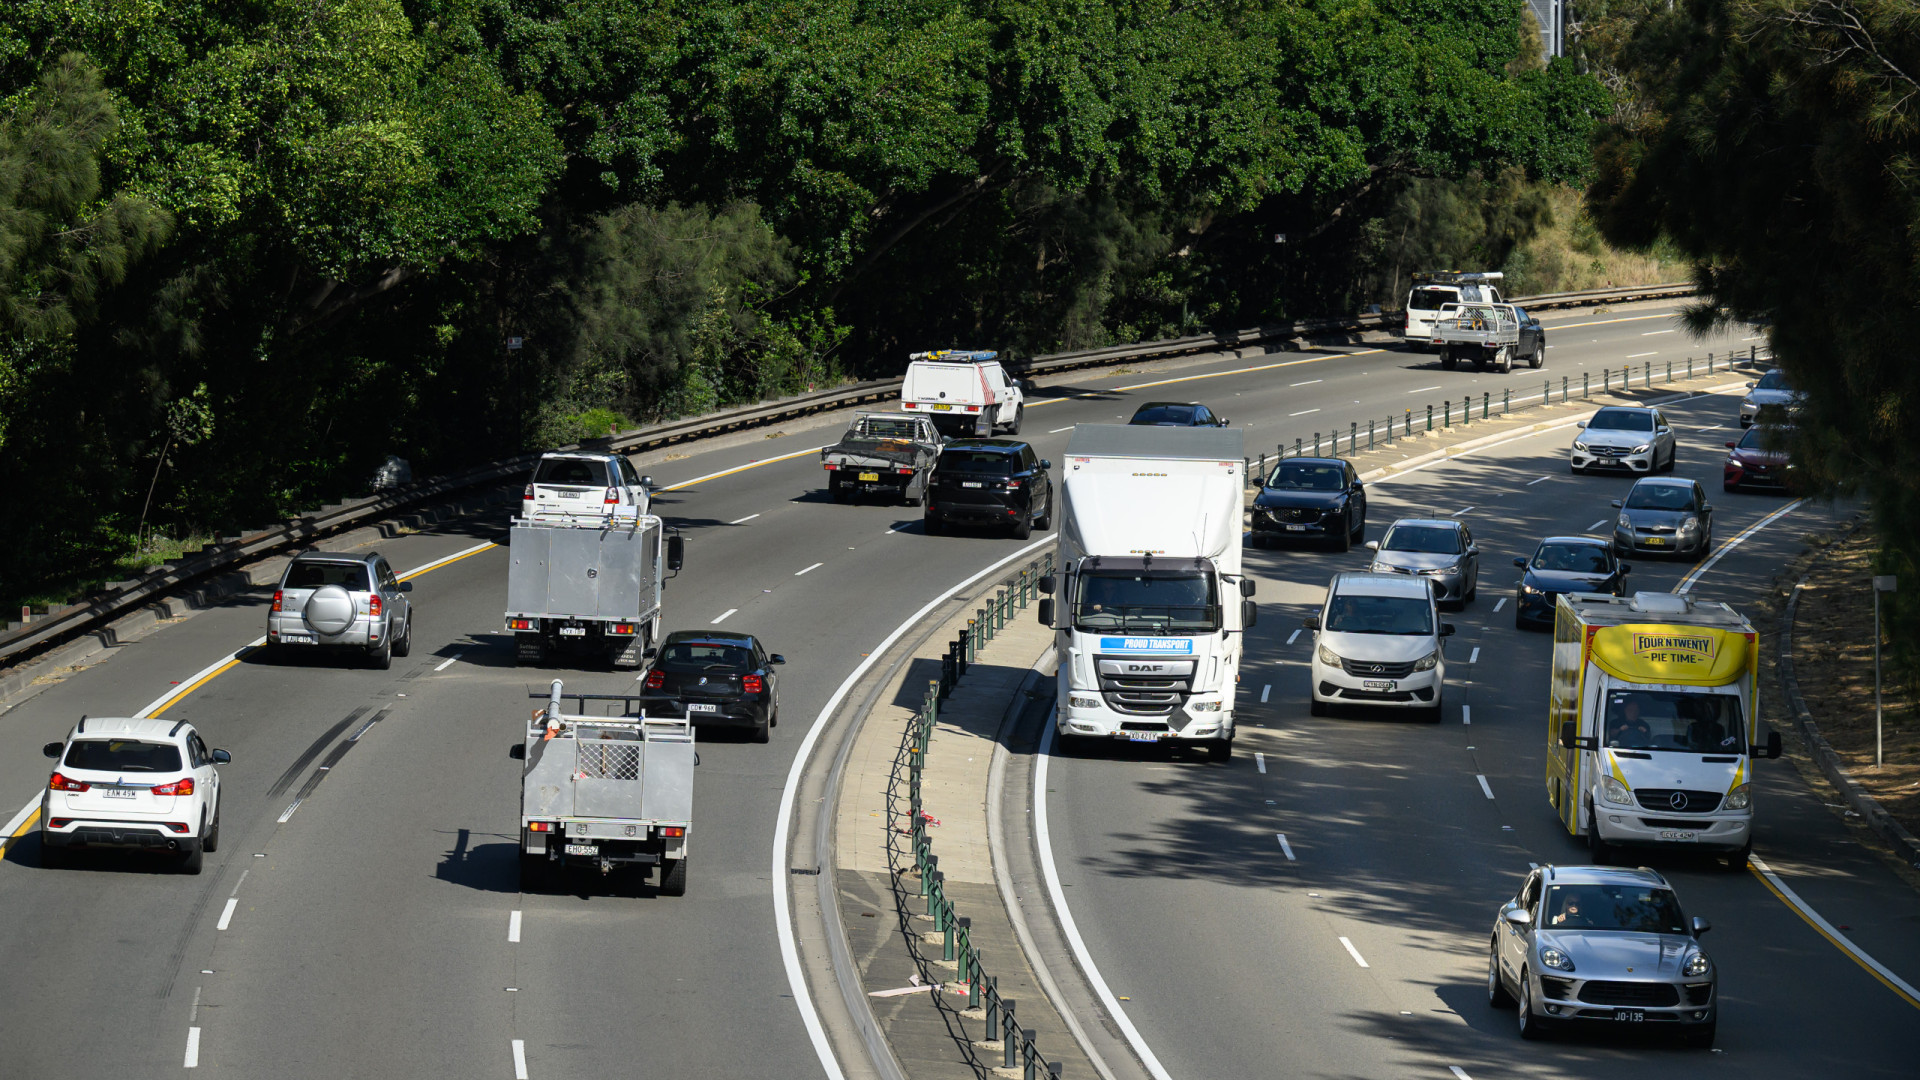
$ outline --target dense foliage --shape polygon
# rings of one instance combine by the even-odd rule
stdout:
[[[1912,358],[1920,327],[1920,10],[1899,0],[1693,0],[1674,9],[1650,2],[1611,54],[1619,85],[1636,107],[1619,111],[1599,140],[1592,203],[1603,230],[1619,242],[1645,244],[1664,234],[1696,261],[1707,299],[1695,314],[1703,323],[1726,318],[1770,318],[1773,351],[1808,401],[1794,447],[1800,470],[1816,491],[1868,495],[1882,547],[1882,573],[1898,574],[1901,592],[1890,598],[1890,634],[1911,678],[1920,678],[1920,415],[1920,368]]]
[[[389,452],[427,472],[640,421],[897,369],[910,349],[949,342],[1038,351],[1391,301],[1386,259],[1497,257],[1539,217],[1492,207],[1513,186],[1579,178],[1606,95],[1570,65],[1529,62],[1519,0],[1115,0],[328,0],[9,0],[0,13],[0,461],[33,511],[0,535],[0,594],[125,551],[147,519],[171,529],[233,530],[314,500],[354,493]],[[1418,221],[1452,222],[1464,213],[1486,225],[1452,246],[1419,240]]]

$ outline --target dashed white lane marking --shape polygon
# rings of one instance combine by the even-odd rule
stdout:
[[[1524,486],[1531,486],[1553,478],[1550,474],[1548,475],[1544,475],[1532,481],[1530,481]]]
[[[1422,393],[1443,388],[1440,385],[1433,386],[1422,388],[1407,392],[1409,395]]]
[[[197,1068],[199,1061],[199,1048],[201,1029],[195,1026],[189,1028],[183,1064],[185,1068]]]
[[[1471,725],[1471,715],[1470,706],[1462,705],[1462,721],[1464,725]]]
[[[1503,597],[1498,601],[1493,609],[1493,612],[1497,613],[1501,611],[1508,599]]]
[[[1316,379],[1289,384],[1293,387],[1297,387],[1321,383],[1324,380]]]
[[[1265,774],[1267,770],[1263,752],[1256,752],[1255,758],[1256,762],[1256,767],[1261,774]]]
[[[819,568],[825,564],[817,562],[797,572],[793,576],[800,576]]]
[[[1495,797],[1486,778],[1483,774],[1476,774],[1476,778],[1486,797],[1490,800],[1494,799]]]
[[[278,823],[286,823],[293,815],[303,800],[297,798],[293,803],[288,806],[278,819]]]
[[[1716,424],[1697,429],[1698,431],[1703,433],[1720,429],[1721,425]]]
[[[223,931],[228,930],[233,915],[237,906],[237,898],[229,897],[216,925],[216,930]]]
[[[528,1080],[529,1075],[526,1062],[524,1040],[516,1039],[511,1042],[515,1080]]]
[[[510,914],[508,932],[508,943],[519,943],[521,939],[522,915],[522,910],[513,910]]]
[[[1285,643],[1289,645],[1293,644],[1298,637],[1303,632],[1301,628],[1296,628],[1289,637]]]
[[[1450,516],[1458,517],[1477,508],[1473,506],[1469,506],[1452,513]]]
[[[711,624],[718,624],[737,612],[737,607],[726,611],[711,621]]]
[[[733,520],[728,524],[740,524],[760,517],[761,513],[755,513],[742,518]]]
[[[1644,337],[1654,337],[1661,334],[1678,334],[1679,330],[1649,330],[1639,336]]]
[[[1307,415],[1321,411],[1320,409],[1316,408],[1313,409],[1305,410],[1288,414],[1291,417],[1295,417]]]
[[[1456,1080],[1473,1080],[1463,1069],[1458,1066],[1449,1066],[1450,1069]]]
[[[1351,942],[1349,938],[1342,936],[1338,940],[1361,968],[1368,968],[1370,966]]]
[[[443,671],[450,666],[459,660],[462,654],[456,653],[434,668],[435,672]]]
[[[1607,519],[1603,518],[1593,523],[1589,527],[1589,531],[1591,531],[1599,528],[1605,524]]]
[[[823,445],[769,458],[759,459],[737,466],[667,486],[659,490],[671,492],[684,489],[707,481],[812,454],[827,447]]]
[[[1687,574],[1673,591],[1678,594],[1686,594],[1701,577],[1710,570],[1725,556],[1755,534],[1800,506],[1806,500],[1797,499],[1750,526],[1726,542],[1708,559]]]
[[[1652,351],[1635,354],[1629,354],[1626,359],[1642,358],[1651,356],[1658,355],[1658,351]]]
[[[1289,861],[1297,861],[1285,834],[1283,833],[1275,833],[1280,847],[1285,857]],[[1361,966],[1366,966],[1363,960]]]
[[[1268,703],[1271,688],[1270,684],[1263,685],[1260,699],[1261,703]]]
[[[1058,433],[1071,430],[1076,425],[1069,425],[1065,427],[1050,430],[1049,433]]]
[[[1474,647],[1471,652],[1469,659],[1469,664],[1476,663],[1480,651],[1480,647]]]

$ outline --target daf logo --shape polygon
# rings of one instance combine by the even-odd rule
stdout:
[[[1689,800],[1685,792],[1677,791],[1672,794],[1669,801],[1672,808],[1676,810],[1685,810],[1689,804]]]
[[[1165,670],[1165,666],[1161,664],[1143,663],[1130,663],[1127,666],[1129,672],[1145,673],[1158,673]]]

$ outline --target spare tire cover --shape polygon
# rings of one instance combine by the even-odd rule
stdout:
[[[341,585],[327,585],[312,593],[303,608],[303,618],[317,633],[326,636],[338,635],[352,626],[354,619],[356,606],[352,595]]]

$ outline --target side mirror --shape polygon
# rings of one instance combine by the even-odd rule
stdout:
[[[1587,421],[1583,420],[1576,421],[1576,427],[1580,429],[1585,429],[1587,426]]]
[[[1750,381],[1745,384],[1747,388],[1751,389],[1757,386],[1757,381]]]
[[[640,479],[640,486],[649,491],[653,490],[655,485],[653,478],[649,475],[643,475]]]
[[[1522,557],[1516,557],[1512,560],[1514,566],[1518,568],[1525,569],[1527,565],[1527,560]]]
[[[223,749],[213,749],[211,752],[211,759],[216,764],[227,764],[231,762],[231,756],[229,752]]]
[[[655,659],[658,655],[658,648],[650,646],[643,650],[642,659]]]
[[[1632,572],[1632,568],[1631,564],[1619,564],[1618,572],[1623,576],[1624,576]]]
[[[1370,540],[1365,542],[1363,546],[1367,550],[1377,552],[1379,549],[1379,541],[1375,540]]]
[[[770,663],[774,665],[783,665],[787,662],[782,654],[771,654],[769,658]]]
[[[1711,513],[1714,507],[1710,504],[1704,504],[1701,508],[1700,513]]]
[[[1691,929],[1694,936],[1697,937],[1711,930],[1711,923],[1703,917],[1695,916],[1691,918]]]
[[[670,571],[677,572],[682,568],[684,561],[684,538],[678,535],[668,537],[667,548],[667,564]]]
[[[1054,627],[1054,601],[1050,596],[1040,600],[1038,604],[1038,620],[1042,626],[1050,628]]]
[[[1023,379],[1020,383],[1023,393],[1031,394],[1040,391],[1037,383],[1033,380],[1027,379]]]
[[[526,757],[526,748],[524,743],[516,743],[510,746],[509,755],[510,759],[524,761]]]
[[[1623,508],[1623,500],[1611,500],[1610,505],[1615,509]]]
[[[1257,623],[1258,617],[1258,610],[1257,603],[1252,600],[1242,600],[1241,607],[1242,630],[1252,629]]]
[[[1049,471],[1052,467],[1051,461],[1047,459],[1042,459],[1040,464],[1043,471]]]
[[[1769,759],[1777,759],[1782,756],[1783,749],[1781,737],[1778,731],[1769,732],[1765,747],[1765,757]]]
[[[1256,592],[1256,582],[1250,578],[1242,578],[1239,585],[1240,595],[1243,597],[1250,598],[1254,596]]]
[[[409,581],[403,581],[398,583],[398,591],[402,593],[410,593],[413,589],[413,583]]]
[[[1044,595],[1050,596],[1055,592],[1056,586],[1056,580],[1053,574],[1042,575],[1038,580],[1037,585],[1040,592]]]
[[[1216,426],[1224,427],[1230,425],[1230,420],[1225,417],[1219,417],[1217,420]]]
[[[1301,621],[1302,627],[1306,629],[1319,630],[1321,625],[1320,618],[1317,614],[1304,617]]]
[[[57,759],[61,756],[64,749],[64,743],[59,741],[46,743],[43,747],[43,755],[49,758]]]
[[[1559,745],[1564,748],[1572,749],[1576,748],[1577,738],[1577,723],[1572,720],[1562,721],[1559,737]]]
[[[1517,907],[1504,912],[1504,917],[1507,922],[1517,927],[1525,928],[1530,926],[1532,921],[1531,913],[1526,909]]]
[[[1736,442],[1732,441],[1728,441],[1724,443],[1725,447],[1731,449],[1736,448]]]
[[[1450,623],[1443,623],[1440,625],[1439,636],[1443,638],[1452,636],[1456,633],[1456,629],[1454,625]]]

